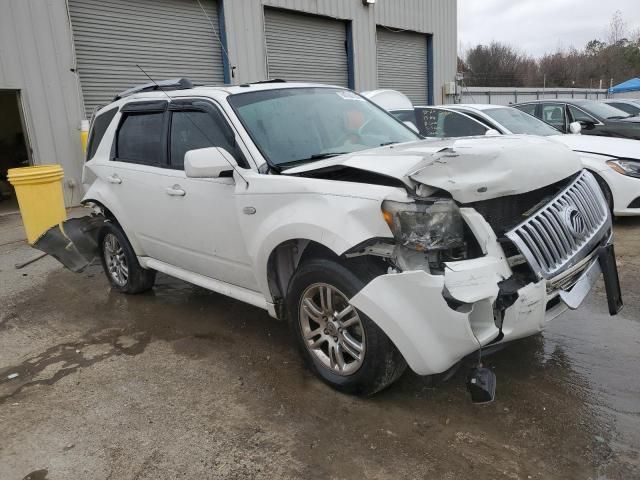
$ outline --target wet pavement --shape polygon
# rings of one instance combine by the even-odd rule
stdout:
[[[558,319],[541,335],[519,341],[486,359],[498,378],[496,402],[481,406],[471,404],[464,386],[464,368],[443,384],[407,372],[393,387],[369,399],[340,395],[318,381],[302,366],[287,327],[255,308],[159,274],[155,290],[140,296],[126,296],[111,292],[100,268],[94,265],[80,275],[63,270],[49,257],[16,271],[14,264],[38,254],[20,240],[15,217],[0,218],[0,479],[65,479],[254,478],[605,479],[640,479],[640,220],[628,219],[616,223],[617,252],[626,307],[619,316],[609,318],[602,283],[581,308]]]

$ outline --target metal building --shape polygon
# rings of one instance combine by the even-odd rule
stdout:
[[[360,91],[378,88],[393,88],[403,91],[416,103],[442,103],[444,83],[454,80],[456,70],[457,6],[454,0],[33,0],[0,0],[0,177],[9,165],[59,163],[65,168],[65,194],[68,205],[76,204],[82,196],[81,172],[82,161],[79,130],[82,119],[89,119],[96,108],[109,102],[114,94],[136,84],[149,82],[142,70],[155,79],[187,77],[197,83],[236,84],[272,78],[342,85]],[[8,161],[1,153],[7,143],[15,154]],[[2,128],[8,121],[4,110],[12,112],[14,128]],[[12,138],[2,138],[3,132],[11,132]]]

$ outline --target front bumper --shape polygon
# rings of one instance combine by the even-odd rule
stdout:
[[[571,290],[548,292],[546,280],[528,284],[517,291],[517,298],[503,313],[501,329],[496,326],[496,300],[500,294],[499,282],[503,281],[506,264],[504,258],[489,256],[455,263],[455,270],[448,269],[445,275],[432,275],[422,270],[388,274],[377,277],[350,300],[352,304],[372,319],[390,338],[402,354],[413,371],[421,375],[442,373],[469,354],[489,344],[511,341],[538,333],[552,320],[569,308],[578,308],[600,276],[599,256],[594,255]],[[457,301],[456,306],[450,306],[444,295]]]

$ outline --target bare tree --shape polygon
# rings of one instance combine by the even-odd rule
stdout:
[[[627,26],[623,19],[621,10],[616,10],[611,19],[609,24],[608,41],[609,45],[616,45],[626,40],[626,32]]]

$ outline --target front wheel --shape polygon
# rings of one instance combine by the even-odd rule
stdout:
[[[348,269],[334,261],[322,259],[308,261],[298,269],[291,281],[287,299],[288,314],[302,355],[310,369],[326,383],[341,392],[363,395],[370,395],[383,389],[395,381],[405,370],[406,362],[393,343],[373,321],[349,303],[349,299],[364,287],[364,282]]]
[[[152,288],[155,282],[156,272],[142,268],[138,262],[137,257],[123,231],[118,225],[111,223],[106,223],[101,232],[99,239],[102,265],[106,276],[113,288],[123,293],[132,294],[141,293]]]

